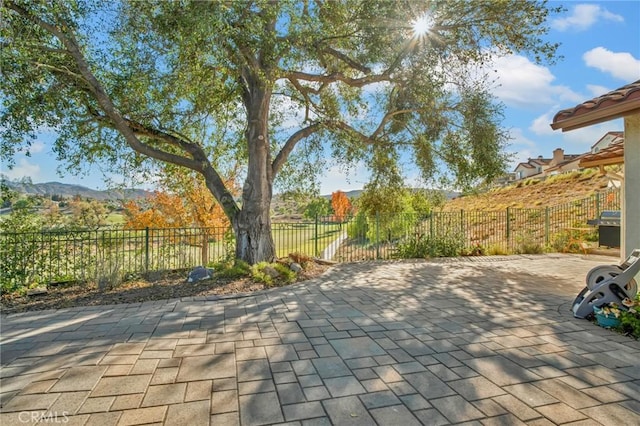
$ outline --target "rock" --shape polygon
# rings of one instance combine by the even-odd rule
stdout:
[[[294,262],[292,262],[289,267],[292,271],[297,273],[303,270],[302,266],[298,263]]]
[[[49,293],[46,287],[36,287],[31,289],[30,288],[27,292],[27,295],[30,297],[42,295]]]
[[[213,269],[205,268],[201,266],[198,266],[189,273],[188,277],[187,282],[191,283],[209,279],[211,279],[213,275]]]
[[[280,274],[276,269],[271,266],[268,266],[268,265],[263,268],[263,272],[267,275],[274,279],[279,277],[281,275]]]

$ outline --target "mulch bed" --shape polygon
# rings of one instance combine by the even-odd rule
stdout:
[[[1,312],[5,314],[29,311],[66,308],[72,307],[134,303],[158,300],[199,296],[226,295],[255,292],[267,288],[263,283],[254,282],[250,278],[232,279],[215,277],[212,279],[191,283],[186,282],[187,271],[170,271],[163,274],[155,273],[146,279],[142,278],[126,281],[112,290],[100,290],[95,283],[76,284],[72,283],[64,285],[49,286],[45,294],[29,296],[22,294],[3,294],[0,300]],[[308,280],[318,276],[325,272],[330,266],[310,263],[298,275],[297,282]],[[285,285],[276,281],[271,287]]]

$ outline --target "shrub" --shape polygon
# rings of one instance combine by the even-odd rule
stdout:
[[[623,300],[623,305],[629,309],[627,310],[621,310],[620,315],[620,323],[619,330],[624,333],[632,336],[637,339],[640,339],[640,293],[637,293],[635,302],[628,299]]]
[[[261,262],[250,267],[250,273],[253,280],[264,284],[268,287],[274,286],[278,284],[285,285],[294,282],[297,275],[288,266],[278,263]]]
[[[124,274],[122,270],[122,266],[116,257],[103,258],[103,257],[97,261],[95,267],[95,281],[100,291],[107,291],[113,289],[122,283],[124,278]]]
[[[251,271],[251,268],[249,264],[241,260],[239,260],[234,263],[221,262],[211,265],[214,271],[214,273],[217,277],[224,278],[233,279],[245,277],[249,275]]]
[[[23,290],[41,280],[40,272],[47,263],[50,252],[43,249],[43,237],[40,231],[43,225],[42,217],[37,215],[34,211],[35,202],[33,198],[14,201],[12,212],[0,220],[0,251],[2,258],[0,265],[0,286],[2,294]],[[17,194],[3,188],[3,192],[8,193],[3,198],[15,200]]]
[[[349,238],[356,240],[365,239],[368,232],[369,227],[366,215],[362,212],[358,212],[354,219],[348,224],[347,231]]]
[[[401,258],[417,258],[440,257],[452,257],[459,256],[465,253],[465,245],[463,237],[457,233],[453,232],[448,234],[431,237],[419,234],[410,237],[398,244],[396,255]]]
[[[487,254],[487,250],[485,247],[478,243],[476,243],[470,247],[463,250],[462,255],[465,256],[483,256]]]
[[[487,248],[487,254],[490,255],[508,255],[509,253],[508,249],[507,249],[502,246],[498,244],[493,244]]]
[[[517,246],[515,252],[518,254],[540,254],[544,252],[543,246],[539,243],[531,233],[527,233],[526,235],[520,236],[517,239]]]

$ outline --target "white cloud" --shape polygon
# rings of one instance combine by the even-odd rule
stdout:
[[[588,90],[593,97],[597,97],[609,92],[613,90],[603,86],[587,84],[586,86]]]
[[[562,18],[557,18],[551,22],[551,27],[559,31],[568,31],[566,30],[582,31],[586,30],[595,24],[597,21],[602,20],[616,22],[623,22],[624,18],[621,16],[610,12],[599,5],[593,4],[577,4],[574,8],[570,15]]]
[[[30,177],[33,182],[38,182],[41,178],[40,174],[41,170],[40,166],[36,164],[29,163],[27,159],[20,158],[17,163],[12,169],[3,168],[2,173],[10,179],[19,179],[25,177]]]
[[[44,143],[38,140],[38,141],[33,142],[29,147],[24,147],[20,152],[24,153],[29,152],[30,154],[34,154],[43,152],[46,146]]]
[[[522,129],[518,128],[514,128],[509,130],[511,138],[510,143],[514,145],[526,146],[532,148],[536,147],[537,143],[526,136],[525,135]]]
[[[567,86],[553,84],[555,77],[547,67],[535,64],[525,57],[517,54],[504,57],[496,58],[492,64],[498,76],[498,85],[493,90],[493,94],[509,106],[532,109],[539,106],[555,104],[560,101],[581,102],[583,96],[574,92]]]
[[[37,141],[33,143],[30,148],[30,151],[32,154],[37,153],[43,152],[46,146],[43,142],[39,141]]]
[[[640,60],[633,57],[633,55],[627,52],[613,52],[603,47],[597,47],[588,51],[583,54],[583,59],[586,65],[590,67],[595,68],[603,72],[625,81],[630,82],[637,80],[640,76]]]
[[[581,153],[585,152],[606,133],[610,131],[622,131],[622,125],[620,120],[612,121],[590,126],[583,128],[566,132],[551,129],[550,125],[556,112],[561,109],[555,105],[553,108],[544,114],[534,119],[528,129],[537,135],[547,137],[560,137],[561,146],[568,145],[568,149],[572,149],[572,154]]]
[[[568,132],[562,133],[563,140],[569,148],[579,152],[569,152],[572,153],[583,153],[588,151],[592,145],[596,143],[600,139],[608,132],[613,131],[620,131],[623,129],[622,120],[612,121],[586,127]]]
[[[342,167],[335,165],[326,170],[326,171],[321,178],[320,195],[326,195],[338,190],[345,191],[360,189],[362,189],[369,179],[369,173],[363,163],[358,163],[351,171],[345,171]]]
[[[511,155],[511,157],[508,170],[513,170],[520,162],[524,162],[529,158],[533,158],[543,154],[538,152],[539,150],[539,144],[525,136],[524,131],[519,128],[514,128],[509,131],[511,136],[510,145],[506,152]]]
[[[554,106],[551,110],[540,116],[534,119],[529,128],[529,130],[538,135],[544,136],[545,135],[553,135],[557,133],[550,127],[550,123],[552,123],[555,112],[559,111],[559,107]]]

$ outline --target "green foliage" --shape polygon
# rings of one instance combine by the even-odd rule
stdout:
[[[358,200],[358,216],[363,215],[367,223],[366,232],[358,235],[366,235],[367,240],[374,242],[393,242],[413,232],[423,219],[429,217],[433,203],[441,203],[441,193],[421,190],[415,191],[403,186],[398,175],[394,172],[390,172],[385,175],[377,175],[372,183],[366,185]],[[365,228],[362,223],[362,217],[356,217],[357,226],[352,231],[362,232]]]
[[[523,235],[519,235],[516,239],[516,245],[515,254],[540,254],[544,252],[543,246],[535,237],[531,232],[529,232]]]
[[[478,243],[477,243],[469,247],[464,248],[462,252],[461,251],[461,255],[466,256],[483,256],[488,254],[488,250],[482,245]]]
[[[623,303],[627,310],[620,310],[620,326],[617,328],[622,332],[630,335],[636,339],[640,339],[640,292],[636,296],[635,300],[625,299]]]
[[[233,229],[254,229],[269,212],[274,182],[313,187],[331,157],[342,167],[365,162],[375,175],[389,173],[402,176],[401,158],[408,154],[426,179],[442,178],[464,188],[503,173],[507,136],[500,126],[503,110],[491,95],[490,84],[477,77],[477,69],[493,58],[521,52],[539,62],[552,62],[558,45],[544,42],[550,15],[559,11],[540,2],[455,0],[434,2],[349,0],[309,3],[290,0],[263,2],[184,1],[180,2],[115,1],[45,1],[5,0],[0,5],[3,20],[0,37],[8,48],[1,49],[3,109],[0,113],[0,156],[9,162],[37,138],[38,129],[49,126],[59,132],[52,151],[74,171],[85,170],[98,163],[106,170],[145,177],[157,169],[157,161],[200,172],[229,219],[243,223]],[[262,253],[245,253],[248,236],[238,235],[238,252],[253,264],[276,253],[268,229],[260,234]],[[220,177],[236,166],[248,170],[241,205]],[[428,12],[435,24],[426,38],[418,39],[407,24]]]
[[[251,272],[251,268],[249,264],[243,261],[239,260],[231,263],[227,262],[221,262],[210,265],[213,268],[215,276],[222,278],[235,279],[244,277],[249,276]]]
[[[235,247],[235,236],[231,229],[225,231],[223,238],[224,251],[224,255],[223,262],[232,263],[236,262]],[[236,260],[240,262],[244,262],[240,259]]]
[[[108,291],[114,289],[123,282],[125,275],[122,266],[117,257],[108,254],[99,256],[94,267],[94,280],[100,291]]]
[[[10,293],[34,285],[38,284],[39,271],[47,264],[47,253],[41,252],[41,244],[42,236],[34,238],[26,239],[20,234],[40,231],[43,225],[42,217],[34,213],[34,198],[19,198],[17,193],[11,191],[7,188],[3,188],[3,199],[12,201],[12,210],[10,214],[3,217],[0,223],[0,251],[2,258],[0,265],[0,286],[3,293]]]
[[[311,219],[316,219],[328,215],[331,209],[330,202],[327,198],[321,197],[316,197],[309,202],[306,207],[304,211],[304,217]]]
[[[291,284],[296,280],[297,276],[295,272],[291,270],[289,266],[279,263],[275,263],[273,266],[279,274],[279,282],[283,284]]]
[[[494,244],[489,246],[486,250],[486,254],[491,256],[496,255],[508,255],[509,251],[501,245],[497,244]]]
[[[579,244],[575,243],[569,244],[570,239],[571,235],[570,231],[564,230],[553,235],[551,239],[551,248],[556,252],[565,252],[578,253],[580,250]]]
[[[350,221],[347,227],[347,231],[349,238],[357,241],[361,241],[365,240],[368,233],[369,227],[367,217],[364,211],[359,211],[356,215],[354,219]]]
[[[632,335],[635,339],[640,339],[640,315],[638,312],[632,313],[627,311],[623,311],[620,316],[620,329],[623,333]]]
[[[250,269],[251,276],[254,281],[265,284],[265,286],[269,287],[277,285],[282,285],[289,284],[295,281],[297,275],[288,266],[278,263],[260,262],[251,266]]]
[[[469,253],[465,251],[465,242],[463,236],[455,232],[450,232],[445,234],[432,237],[425,235],[414,235],[399,243],[396,254],[399,258],[422,258],[445,257],[454,257]]]

